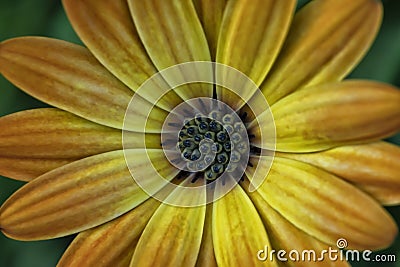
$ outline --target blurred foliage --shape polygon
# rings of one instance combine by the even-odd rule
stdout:
[[[81,43],[71,27],[62,8],[60,1],[48,0],[0,0],[0,41],[19,36],[34,35],[53,37],[70,41],[76,43]],[[373,46],[363,60],[350,76],[352,78],[359,78],[377,80],[393,84],[400,87],[400,0],[383,0],[385,12],[381,30]],[[36,267],[54,266],[73,237],[62,238],[54,240],[30,242],[22,242],[9,239],[0,233],[0,267],[11,267],[23,266]],[[16,88],[0,75],[0,116],[27,109],[48,106],[32,98]],[[393,246],[386,250],[377,252],[380,254],[396,254],[397,263],[357,262],[352,266],[395,266],[400,267],[400,238],[397,238]],[[5,178],[0,178],[0,203],[2,203],[24,183]],[[389,207],[388,209],[400,226],[400,207]],[[392,142],[400,144],[400,135],[388,139]],[[307,0],[298,0],[298,8],[310,1]]]

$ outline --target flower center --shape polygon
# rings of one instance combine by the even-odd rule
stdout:
[[[125,115],[123,136],[124,152],[129,169],[136,183],[148,194],[165,203],[178,206],[199,206],[221,198],[236,186],[243,179],[244,175],[249,176],[249,191],[254,191],[263,181],[272,163],[274,154],[276,129],[271,111],[263,94],[249,77],[229,66],[213,62],[188,62],[167,68],[145,82],[132,97]],[[172,190],[184,191],[196,197],[172,197],[157,196],[159,191],[158,185],[165,185]],[[137,165],[137,155],[140,151],[146,153],[148,168],[144,173]],[[145,151],[131,149],[132,142],[142,144]],[[145,133],[138,139],[132,140],[131,132]],[[143,95],[150,103],[143,104]],[[154,138],[160,142],[161,148],[154,142]],[[248,166],[256,168],[247,169]]]
[[[195,118],[187,121],[179,133],[178,147],[181,152],[181,156],[186,162],[186,167],[189,172],[197,172],[202,171],[204,179],[208,181],[213,181],[219,177],[224,172],[233,173],[237,168],[239,162],[248,149],[248,143],[244,140],[243,135],[247,134],[245,127],[241,121],[237,121],[233,115],[229,114],[224,114],[218,111],[212,111],[206,116],[198,113]]]

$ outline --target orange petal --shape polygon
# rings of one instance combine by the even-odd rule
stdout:
[[[96,154],[113,150],[117,150],[122,148],[121,140],[122,132],[118,130],[93,123],[67,112],[61,110],[49,108],[23,111],[0,118],[0,155],[8,157],[56,158],[62,159],[77,158],[81,158]]]
[[[82,231],[106,222],[115,218],[137,206],[149,197],[134,181],[127,167],[123,151],[114,151],[83,159],[64,166],[43,175],[24,186],[12,195],[3,205],[0,210],[0,227],[4,234],[15,239],[26,240],[48,239],[62,236]],[[147,155],[152,157],[153,162],[157,162],[157,170],[166,180],[171,180],[176,174],[176,169],[169,164],[161,150],[147,150]],[[124,151],[127,153],[135,153],[139,155],[135,163],[138,170],[144,177],[149,171],[147,158],[142,156],[141,149]],[[158,180],[149,179],[148,182],[156,192],[165,185]]]
[[[276,62],[261,89],[271,105],[281,98],[300,88],[325,82],[338,81],[344,78],[362,58],[370,46],[378,31],[382,15],[381,1],[371,0],[317,0],[309,3],[296,14],[286,42]]]
[[[45,102],[95,122],[108,126],[121,129],[128,104],[131,99],[133,92],[126,87],[112,75],[92,56],[88,50],[80,46],[63,41],[39,37],[25,37],[8,40],[0,44],[0,70],[3,75],[21,89],[35,97]]]
[[[235,186],[230,192],[215,202],[213,209],[213,238],[215,254],[217,260],[218,266],[225,266],[229,267],[238,266],[259,266],[260,262],[257,258],[255,253],[266,246],[270,246],[269,240],[266,231],[257,211],[249,198],[240,186]],[[267,266],[276,266],[276,261],[269,261]]]
[[[275,157],[272,167],[263,185],[257,191],[266,202],[290,222],[303,231],[329,245],[334,246],[339,238],[347,239],[349,249],[369,249],[373,250],[385,248],[392,243],[397,233],[396,224],[389,214],[373,199],[362,191],[338,178],[314,166],[294,160]]]
[[[277,153],[277,156],[299,160],[311,164],[328,171],[349,181],[370,194],[382,203],[386,205],[395,205],[400,203],[400,149],[398,146],[384,142],[378,142],[369,144],[339,147],[329,150],[316,153],[297,154],[291,153]]]
[[[111,1],[103,0],[78,1],[64,0],[63,3],[69,19],[78,34],[85,44],[99,61],[112,73],[129,87],[135,91],[148,79],[157,72],[157,70],[147,55],[138,35],[130,14],[127,2],[122,0],[115,0]],[[171,109],[182,101],[172,90],[170,93],[163,96],[158,105],[169,110]],[[151,90],[139,90],[141,96],[153,103],[158,98],[157,94],[160,90],[159,86],[163,88],[167,86],[162,80],[159,80],[160,84],[156,84]]]
[[[257,191],[248,194],[256,207],[268,231],[272,246],[272,248],[268,248],[268,252],[265,248],[260,253],[259,257],[267,261],[270,260],[269,253],[273,250],[277,251],[282,250],[286,252],[280,261],[277,257],[277,261],[284,266],[307,266],[349,266],[349,264],[345,261],[340,260],[339,253],[332,255],[339,258],[335,261],[331,260],[326,252],[324,255],[322,252],[324,250],[328,251],[330,246],[316,239],[297,228],[283,217],[268,204],[260,195]],[[298,251],[301,256],[296,256],[296,254],[290,254],[294,250]],[[303,254],[304,251],[312,251],[316,254],[309,253],[311,254]],[[303,257],[310,257],[311,260],[302,260],[303,255],[306,255]],[[248,181],[246,180],[243,188],[248,188]],[[338,250],[337,246],[332,248]]]
[[[70,245],[58,263],[57,267],[68,266],[97,266],[129,266],[130,261],[140,235],[156,209],[160,204],[153,199],[149,199],[131,211],[107,223],[92,229],[87,230],[79,234]]]
[[[100,125],[86,120],[64,111],[50,108],[23,111],[0,118],[0,173],[6,176],[23,180],[29,180],[55,168],[63,165],[75,160],[94,155],[110,151],[122,149],[122,131]],[[130,132],[125,134],[129,138],[124,145],[128,148],[136,148],[143,147],[139,137],[144,135],[140,133]],[[160,139],[158,134],[147,134],[148,139],[147,148],[160,148]]]
[[[16,180],[25,181],[29,181],[47,172],[72,162],[77,159],[43,159],[21,158],[22,157],[14,158],[10,158],[0,157],[0,175],[11,178]]]
[[[293,152],[308,152],[322,150],[342,145],[368,142],[387,137],[400,130],[400,91],[389,85],[374,82],[360,81],[346,81],[307,88],[296,92],[286,97],[273,105],[271,109],[274,117],[276,129],[276,146],[278,151]],[[261,146],[257,132],[253,143]],[[259,120],[263,120],[261,115]],[[270,120],[267,115],[266,120]],[[261,125],[265,126],[261,121]]]
[[[205,36],[193,4],[191,0],[173,1],[159,1],[155,0],[139,1],[129,0],[128,2],[134,22],[140,37],[151,59],[158,70],[162,70],[180,63],[195,61],[210,61],[211,59],[206,37]],[[212,85],[208,84],[192,84],[175,90],[184,100],[196,97],[212,97]],[[204,69],[199,69],[197,73],[196,69],[190,74],[195,77],[200,77],[204,76]],[[178,73],[178,79],[183,79],[188,82],[188,78],[183,71],[182,73]],[[168,76],[166,79],[170,84],[175,84],[175,79]],[[212,78],[212,71],[211,66],[206,72],[210,79]]]

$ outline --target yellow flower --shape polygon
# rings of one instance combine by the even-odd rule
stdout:
[[[397,233],[395,222],[381,206],[400,204],[400,148],[380,140],[400,130],[400,92],[390,85],[369,81],[342,81],[369,48],[378,30],[382,13],[381,2],[374,0],[314,0],[294,15],[296,0],[217,1],[213,0],[127,0],[91,0],[83,1],[63,0],[64,6],[73,26],[87,48],[62,41],[40,37],[24,37],[3,41],[0,46],[0,72],[10,81],[29,94],[55,107],[23,111],[0,118],[0,175],[29,182],[11,196],[0,208],[0,229],[6,236],[20,240],[41,240],[79,233],[60,260],[59,266],[250,266],[281,264],[276,256],[265,261],[259,259],[268,252],[263,248],[287,251],[313,249],[318,253],[329,247],[338,248],[337,240],[346,241],[348,249],[381,249],[390,245]],[[190,164],[198,159],[202,145],[196,139],[216,142],[210,146],[216,155],[210,166],[194,172]],[[203,81],[203,75],[218,84],[214,87],[209,83],[180,84],[171,90],[177,80]],[[282,264],[306,266],[331,262],[326,256],[325,262],[289,261]],[[179,166],[167,155],[172,148],[176,149],[183,165]],[[176,140],[162,139],[169,126],[173,127]],[[185,65],[175,65],[195,61],[190,72],[185,73]],[[347,265],[346,261],[334,261],[335,266]],[[183,114],[188,107],[193,107],[191,115]],[[246,166],[229,165],[236,160]]]

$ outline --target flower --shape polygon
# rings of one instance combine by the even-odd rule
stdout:
[[[0,208],[0,229],[6,236],[21,240],[39,240],[79,233],[59,262],[60,266],[83,265],[192,266],[258,266],[265,247],[287,251],[314,248],[318,253],[344,239],[349,249],[380,249],[390,245],[397,232],[395,222],[381,206],[399,204],[399,147],[378,140],[396,133],[400,128],[400,92],[390,85],[368,81],[342,81],[367,50],[378,29],[382,11],[378,0],[315,0],[293,16],[296,1],[226,1],[108,1],[98,0],[80,1],[64,0],[64,5],[70,20],[87,48],[62,41],[38,37],[23,37],[2,42],[0,46],[0,72],[25,92],[57,108],[35,109],[9,115],[0,119],[0,171],[2,175],[29,182],[11,196]],[[260,90],[255,91],[237,75],[214,63],[217,81],[232,83],[235,88],[197,84],[184,85],[165,92],[161,89],[186,74],[179,64],[177,76],[152,76],[181,63],[215,61],[244,73]],[[190,157],[184,172],[169,160],[163,133],[166,120],[182,138],[173,143],[183,157]],[[212,139],[218,156],[207,169],[194,173],[190,168],[190,161],[195,161],[202,147],[199,140]],[[244,176],[231,175],[236,179],[228,191],[219,169],[229,169],[226,158],[235,163],[233,150],[248,164]],[[177,122],[176,113],[180,103],[201,111],[199,116]],[[236,144],[234,135],[245,125],[246,133]],[[207,201],[207,196],[223,188],[216,201]],[[187,192],[199,185],[210,186],[193,194]],[[215,97],[226,107],[213,110]],[[202,101],[199,97],[209,98],[211,103],[201,110]],[[246,138],[244,153],[239,151],[241,139]],[[205,72],[193,70],[194,81]],[[275,256],[265,263],[275,265],[279,259]],[[236,115],[227,108],[239,111],[232,121],[223,118]],[[225,148],[227,133],[233,147]],[[257,189],[253,191],[249,184],[255,182]],[[239,130],[228,131],[237,123]],[[151,87],[144,87],[149,78]],[[155,173],[166,179],[156,179]],[[204,124],[209,131],[202,132]],[[347,264],[338,260],[337,265]],[[215,119],[211,113],[217,110]]]

